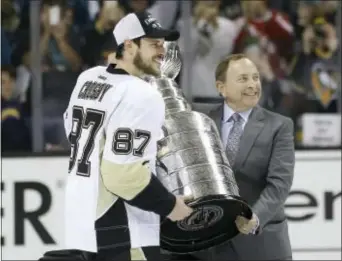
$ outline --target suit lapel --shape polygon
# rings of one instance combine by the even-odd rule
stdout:
[[[240,141],[239,149],[234,166],[234,169],[239,169],[243,164],[247,158],[248,155],[256,139],[260,133],[264,125],[263,118],[264,120],[264,115],[262,109],[258,106],[254,108],[246,125]]]
[[[221,133],[221,129],[223,113],[223,105],[220,105],[219,107],[214,110],[213,110],[209,113],[209,117],[211,117],[215,123],[218,131],[221,138],[222,140]]]

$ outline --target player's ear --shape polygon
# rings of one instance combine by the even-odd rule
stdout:
[[[134,44],[132,40],[125,40],[124,43],[124,48],[125,52],[130,53],[128,54],[133,55],[135,51],[134,48]]]

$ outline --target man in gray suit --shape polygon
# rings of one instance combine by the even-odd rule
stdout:
[[[284,210],[284,205],[292,184],[295,158],[293,130],[293,123],[290,119],[257,106],[261,93],[260,77],[256,67],[251,61],[242,54],[235,54],[221,61],[216,70],[216,87],[225,100],[223,105],[208,114],[215,121],[220,132],[223,144],[226,149],[226,153],[235,175],[240,191],[240,196],[248,202],[254,213],[252,219],[248,220],[242,217],[237,217],[236,224],[241,234],[229,242],[206,251],[199,252],[182,258],[173,256],[172,260],[209,260],[213,261],[220,260],[292,260],[292,252],[288,231],[288,227]]]
[[[252,207],[254,214],[250,221],[239,217],[236,222],[241,234],[228,243],[210,250],[213,260],[223,259],[248,260],[287,260],[292,259],[292,251],[288,231],[288,227],[284,210],[284,205],[292,185],[295,157],[293,130],[293,123],[290,119],[257,106],[261,93],[260,77],[256,67],[251,61],[242,54],[232,55],[220,62],[216,70],[216,87],[225,100],[223,105],[208,114],[215,121],[220,132],[223,144],[232,167],[240,190],[240,194]]]

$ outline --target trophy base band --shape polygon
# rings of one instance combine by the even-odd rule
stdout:
[[[166,251],[177,254],[186,254],[203,250],[216,246],[230,240],[239,234],[235,222],[237,216],[240,215],[250,219],[252,216],[252,212],[247,203],[237,196],[229,195],[211,195],[207,196],[204,196],[189,203],[188,205],[194,208],[194,212],[187,218],[181,221],[173,222],[167,218],[161,225],[161,248]]]

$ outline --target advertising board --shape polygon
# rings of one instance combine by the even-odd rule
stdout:
[[[2,179],[1,184],[2,204],[1,208],[2,226],[1,242],[3,260],[37,260],[45,251],[63,248],[64,189],[67,173],[68,161],[67,157],[41,157],[39,158],[3,158],[2,163]],[[294,180],[292,190],[286,203],[286,211],[289,221],[289,230],[295,260],[340,260],[341,256],[341,151],[327,152],[296,152],[296,162]]]

